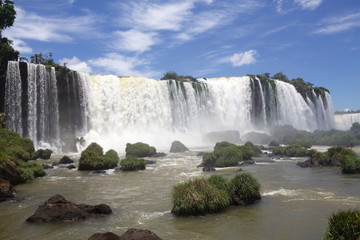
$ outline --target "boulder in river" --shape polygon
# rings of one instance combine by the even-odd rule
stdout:
[[[70,159],[70,157],[69,157],[65,155],[66,156],[64,156],[60,159],[59,164],[69,164],[74,163],[74,160]]]
[[[83,221],[89,218],[100,217],[104,217],[112,212],[111,208],[107,205],[103,204],[96,205],[76,204],[71,202],[67,200],[61,195],[57,194],[49,199],[35,211],[36,212],[25,221],[28,222],[34,222],[38,223],[43,222],[72,222]]]
[[[171,145],[170,152],[174,153],[183,152],[189,151],[189,150],[182,142],[178,141],[173,141]]]
[[[10,199],[14,197],[13,191],[13,187],[9,181],[5,180],[0,178],[0,201],[4,201]]]
[[[154,233],[149,230],[145,230],[132,228],[128,229],[125,233],[120,236],[117,235],[111,232],[101,233],[96,233],[91,236],[88,240],[161,240],[161,238],[159,237]]]

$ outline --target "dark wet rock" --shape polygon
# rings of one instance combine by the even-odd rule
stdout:
[[[69,169],[76,169],[76,166],[74,165],[70,165],[66,167]]]
[[[99,217],[103,217],[111,213],[112,211],[108,205],[102,204],[96,205],[76,204],[66,200],[63,196],[57,194],[49,199],[42,205],[37,209],[33,215],[26,220],[26,222],[34,222],[38,223],[43,222],[72,222],[83,221],[89,218]]]
[[[98,170],[91,173],[95,174],[106,174],[106,171],[104,170]]]
[[[5,180],[0,178],[0,201],[5,201],[13,198],[14,196],[14,194],[13,187],[9,181]]]
[[[303,162],[297,162],[297,165],[304,168],[311,167],[319,167],[320,165],[316,159],[314,158],[309,158],[309,159]]]
[[[149,230],[145,230],[132,228],[130,229],[128,229],[125,233],[121,235],[119,239],[122,240],[161,240],[161,238],[159,237],[154,233]]]
[[[161,152],[157,153],[154,154],[150,156],[152,157],[156,157],[154,158],[160,157],[164,157],[167,155],[165,153]]]
[[[48,149],[40,149],[36,151],[32,159],[34,160],[39,158],[42,159],[46,159],[44,160],[50,159],[51,155],[53,152],[52,150]]]
[[[64,156],[60,159],[59,164],[69,164],[74,163],[74,160],[70,159],[70,157],[69,157],[65,155],[66,156]]]
[[[146,164],[156,164],[157,162],[158,161],[150,160],[146,160]]]
[[[173,141],[171,145],[170,152],[174,153],[183,152],[189,151],[189,150],[182,142],[178,141]]]
[[[53,162],[52,164],[53,168],[55,166],[59,166],[59,163],[57,162]]]
[[[244,172],[244,170],[240,168],[236,170],[235,173],[240,173]]]
[[[48,164],[42,164],[43,168],[46,169],[53,169],[54,167]]]
[[[120,236],[117,235],[111,232],[108,232],[104,233],[97,233],[93,234],[90,238],[87,239],[89,240],[120,240]]]
[[[203,172],[208,172],[215,171],[217,170],[213,167],[209,166],[205,166],[204,168],[203,166]]]

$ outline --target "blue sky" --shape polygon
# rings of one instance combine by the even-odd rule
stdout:
[[[13,27],[5,30],[3,34],[14,41],[14,47],[25,57],[42,52],[46,54],[52,51],[54,60],[58,63],[66,62],[69,68],[93,74],[113,74],[121,76],[143,76],[158,79],[168,71],[174,71],[179,74],[200,77],[242,76],[248,74],[255,74],[284,72],[290,79],[299,77],[318,86],[323,86],[330,90],[335,110],[353,109],[360,110],[360,0],[193,0],[173,1],[151,0],[147,1],[121,0],[14,0],[17,16]]]

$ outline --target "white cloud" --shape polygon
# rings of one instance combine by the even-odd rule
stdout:
[[[323,0],[294,0],[294,2],[300,5],[302,9],[314,10],[321,4]]]
[[[138,31],[134,29],[132,29],[128,31],[116,31],[114,35],[115,38],[112,43],[112,46],[114,49],[128,51],[132,51],[141,53],[150,49],[150,47],[158,42],[156,33],[152,32],[147,33]]]
[[[69,59],[70,58],[65,58],[60,60],[60,64],[62,64],[66,63],[66,65],[69,69],[81,72],[87,73],[91,73],[92,71],[91,67],[85,62],[80,61],[75,55],[73,58]]]
[[[184,1],[177,3],[172,3],[160,4],[152,3],[145,1],[140,3],[132,2],[131,1],[131,5],[127,5],[121,4],[124,15],[121,20],[128,26],[135,28],[153,31],[154,30],[164,30],[179,31],[181,28],[183,23],[191,14],[191,10],[194,6],[193,1]]]
[[[349,30],[353,28],[360,27],[360,11],[357,12],[352,14],[348,14],[344,16],[339,16],[331,18],[325,20],[322,27],[316,31],[315,32],[315,33],[324,34],[330,34],[342,32]]]
[[[274,0],[272,1],[276,2],[276,11],[279,13],[284,13],[283,8],[282,10],[282,6],[283,0]]]
[[[13,27],[5,30],[3,34],[10,38],[15,39],[29,39],[47,42],[71,42],[75,37],[90,36],[88,35],[94,36],[96,23],[97,25],[100,20],[96,16],[90,15],[60,18],[50,17],[45,17],[38,15],[35,13],[28,12],[20,8],[16,8],[17,15]]]
[[[28,46],[25,42],[19,39],[12,39],[13,41],[13,48],[21,53],[32,53],[32,48]]]
[[[257,55],[257,51],[255,50],[251,50],[243,52],[237,53],[230,57],[230,62],[231,62],[233,66],[239,66],[252,64],[256,62],[255,56]]]
[[[89,60],[88,62],[94,69],[101,70],[96,73],[103,74],[114,74],[120,76],[140,76],[151,77],[158,76],[162,73],[150,70],[147,66],[149,63],[136,57],[130,57],[126,56],[116,53],[109,53],[102,57],[98,58]],[[143,68],[141,71],[136,68]]]

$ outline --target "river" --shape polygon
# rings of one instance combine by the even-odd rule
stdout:
[[[275,159],[275,162],[261,162],[264,158],[255,158],[259,163],[252,165],[240,166],[244,171],[249,172],[260,181],[262,200],[253,205],[244,207],[231,207],[217,214],[194,217],[176,217],[171,212],[171,192],[174,185],[195,177],[208,177],[213,174],[219,174],[229,178],[233,177],[239,167],[222,169],[211,173],[204,173],[198,166],[202,161],[195,151],[186,153],[169,153],[166,157],[154,159],[158,163],[147,166],[146,170],[135,172],[117,172],[110,170],[105,174],[96,174],[86,171],[69,170],[64,165],[46,171],[47,175],[28,184],[16,186],[16,201],[0,202],[0,239],[4,240],[35,239],[48,240],[88,239],[93,233],[110,231],[120,235],[131,227],[151,230],[163,239],[199,239],[203,240],[228,239],[258,240],[269,239],[283,240],[294,239],[301,240],[320,239],[326,230],[328,216],[341,209],[360,208],[360,175],[342,175],[337,168],[299,168],[295,163],[305,159]],[[38,206],[55,194],[60,194],[72,202],[90,204],[108,204],[114,212],[105,218],[72,223],[52,223],[40,224],[26,223],[25,220],[34,213]],[[40,162],[50,163],[59,160],[62,155],[55,155],[49,160]],[[78,154],[70,157],[79,158]]]

